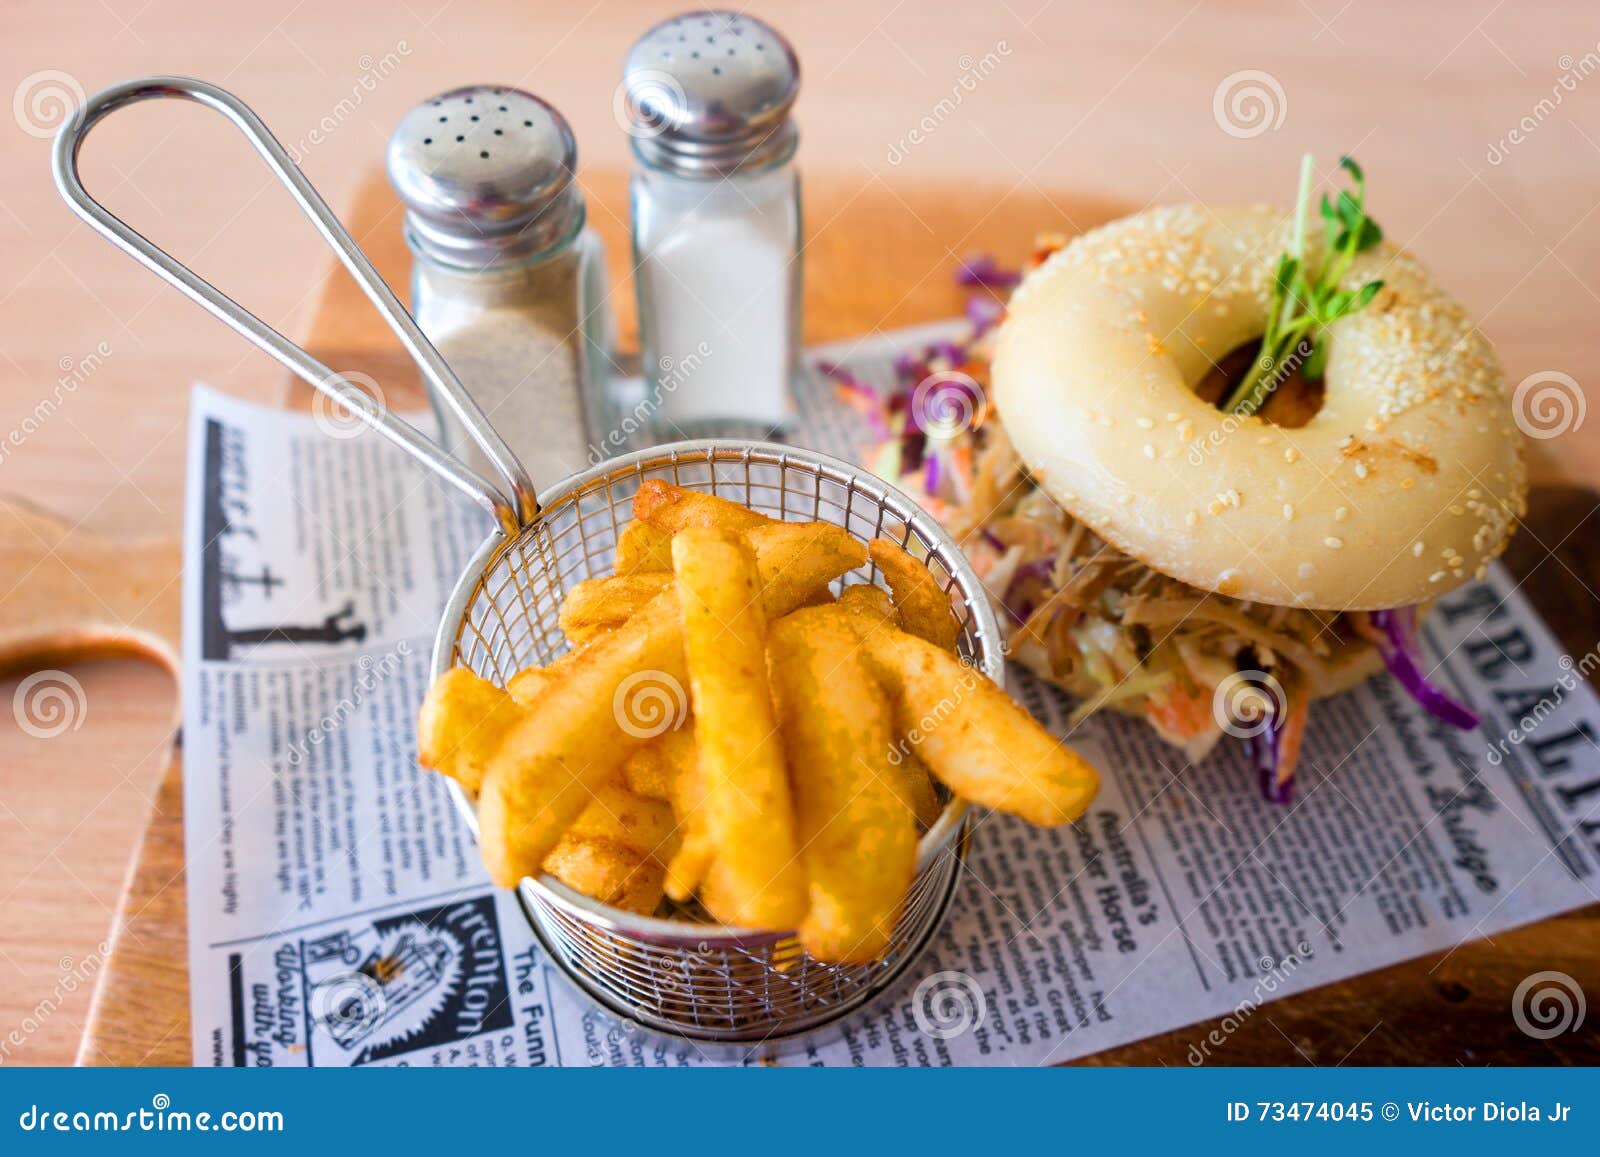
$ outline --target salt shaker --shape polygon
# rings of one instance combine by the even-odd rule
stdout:
[[[445,92],[423,102],[404,117],[388,143],[388,173],[405,206],[404,233],[413,256],[412,309],[415,319],[534,479],[547,484],[589,465],[588,413],[600,402],[609,366],[602,245],[585,226],[586,207],[575,178],[576,146],[569,125],[555,108],[532,94],[503,86],[478,85]],[[450,410],[434,398],[444,444],[486,474],[490,466]]]
[[[799,64],[790,43],[771,26],[740,12],[705,11],[684,14],[655,25],[636,42],[626,58],[623,88],[635,166],[631,182],[632,226],[642,365],[649,402],[668,425],[688,430],[730,420],[778,428],[792,416],[791,381],[797,366],[801,332],[800,191],[794,160],[799,134],[789,116],[798,88]]]

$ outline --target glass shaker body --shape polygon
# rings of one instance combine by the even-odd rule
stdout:
[[[797,169],[788,156],[764,169],[712,176],[686,175],[639,160],[631,184],[635,276],[646,401],[662,425],[686,430],[731,421],[779,428],[792,418],[791,386],[801,345],[801,200]]]
[[[525,260],[470,269],[440,261],[413,244],[412,313],[495,428],[541,488],[591,465],[590,418],[606,387],[609,358],[609,335],[602,303],[605,299],[603,246],[596,235],[582,227],[555,248]],[[492,480],[497,475],[456,417],[434,399],[443,444],[455,455]]]

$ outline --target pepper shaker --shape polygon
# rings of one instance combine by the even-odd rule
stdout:
[[[799,84],[799,63],[787,39],[766,23],[738,12],[702,11],[675,16],[648,30],[626,57],[622,90],[635,163],[631,184],[632,228],[642,365],[651,404],[666,424],[686,431],[730,420],[779,428],[792,417],[791,383],[798,364],[801,331],[800,190],[794,159],[799,135],[789,115]]]
[[[600,402],[610,362],[602,245],[586,225],[586,204],[575,179],[576,145],[569,125],[555,108],[532,94],[504,86],[479,85],[447,91],[424,101],[403,118],[388,144],[388,175],[405,205],[404,232],[413,257],[411,312],[533,478],[548,483],[589,465],[589,415]],[[485,473],[489,464],[447,407],[434,400],[444,446]]]

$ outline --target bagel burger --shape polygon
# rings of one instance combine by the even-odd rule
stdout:
[[[1247,741],[1268,798],[1287,801],[1310,704],[1387,669],[1435,716],[1462,729],[1477,726],[1472,712],[1430,681],[1413,639],[1417,616],[1430,602],[1476,576],[1502,551],[1525,505],[1526,477],[1518,432],[1492,347],[1411,255],[1371,235],[1359,243],[1332,225],[1321,240],[1306,237],[1303,218],[1262,207],[1225,209],[1185,206],[1153,209],[1086,233],[1039,261],[1012,295],[1002,323],[969,345],[944,344],[900,365],[905,391],[880,416],[888,435],[874,467],[914,491],[964,542],[1009,630],[1010,654],[1078,699],[1077,718],[1106,706],[1139,716],[1196,760],[1228,734]],[[1290,324],[1264,404],[1230,410],[1218,407],[1240,369],[1265,366],[1272,327],[1321,294],[1322,323]],[[1308,276],[1282,290],[1291,256],[1299,269],[1321,269],[1325,286]]]

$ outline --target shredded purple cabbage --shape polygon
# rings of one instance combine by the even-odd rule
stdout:
[[[1274,717],[1271,725],[1246,740],[1247,749],[1259,774],[1260,788],[1264,799],[1274,804],[1289,804],[1293,800],[1294,777],[1279,781],[1278,770],[1281,760],[1280,742],[1281,736],[1281,722]]]
[[[991,255],[981,254],[963,260],[956,276],[957,283],[962,286],[1002,289],[1015,287],[1021,280],[1021,272],[1000,267]]]
[[[973,327],[975,338],[983,336],[1003,318],[1006,307],[995,298],[985,294],[975,294],[968,297],[964,310],[966,318]]]
[[[1480,719],[1473,710],[1433,683],[1424,672],[1415,640],[1415,607],[1404,607],[1399,609],[1368,612],[1369,621],[1384,633],[1386,641],[1379,649],[1390,672],[1424,709],[1442,722],[1462,730],[1472,730],[1479,726]]]
[[[1281,743],[1284,720],[1278,712],[1276,699],[1271,694],[1261,694],[1260,705],[1265,726],[1247,735],[1244,740],[1247,755],[1258,774],[1261,793],[1264,799],[1271,803],[1283,805],[1289,804],[1293,798],[1294,776],[1280,782],[1278,774],[1282,760]]]

